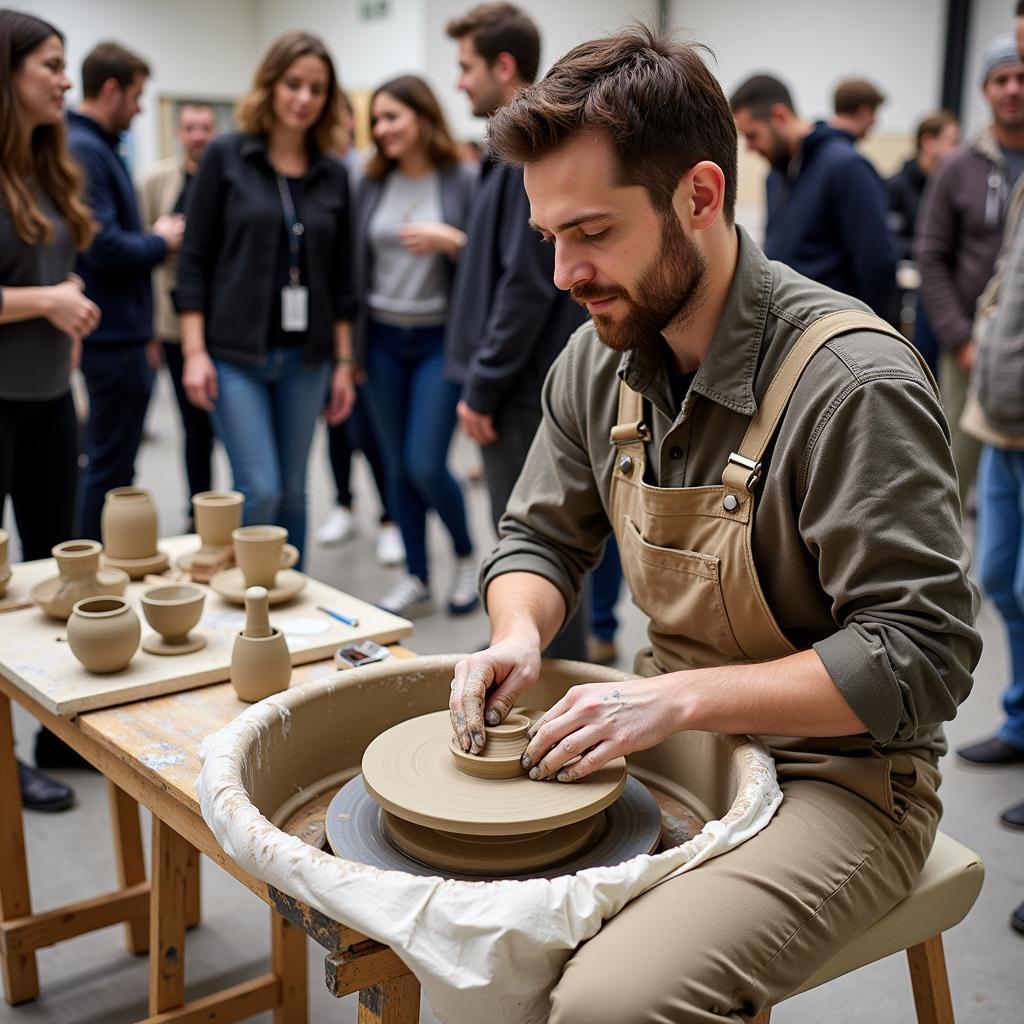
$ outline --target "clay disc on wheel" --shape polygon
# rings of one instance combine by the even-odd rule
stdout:
[[[396,817],[438,830],[473,835],[519,835],[557,828],[595,815],[616,800],[626,785],[626,764],[620,757],[581,781],[569,784],[531,781],[524,772],[520,778],[483,780],[459,772],[450,750],[451,720],[446,710],[403,721],[374,739],[363,754],[362,769],[365,786],[376,802]]]

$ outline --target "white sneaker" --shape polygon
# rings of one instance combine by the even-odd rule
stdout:
[[[378,607],[393,614],[409,618],[424,614],[432,610],[433,604],[429,589],[417,576],[407,575],[383,597],[375,602]]]
[[[381,525],[377,537],[375,554],[377,562],[383,566],[395,566],[403,564],[405,560],[405,548],[399,527],[393,521]]]
[[[474,557],[470,555],[456,559],[455,573],[448,601],[448,612],[453,615],[461,615],[470,613],[479,605],[480,601],[478,590],[478,566]]]
[[[343,506],[336,506],[331,511],[324,522],[315,532],[315,539],[318,544],[328,546],[339,544],[351,538],[355,531],[355,522],[351,510]]]

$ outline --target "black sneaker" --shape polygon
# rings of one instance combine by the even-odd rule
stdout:
[[[999,817],[1000,823],[1006,827],[1017,830],[1024,830],[1024,801],[1005,809]]]
[[[956,750],[957,756],[975,766],[996,767],[1018,763],[1024,763],[1024,750],[995,737],[990,738]]]
[[[1010,919],[1010,926],[1024,935],[1024,903],[1022,903],[1012,912]]]
[[[74,793],[70,788],[36,769],[30,767],[19,760],[17,764],[22,805],[24,809],[51,813],[66,810],[74,804]]]

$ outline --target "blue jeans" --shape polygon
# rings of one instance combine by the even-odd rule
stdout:
[[[306,529],[306,493],[308,457],[317,418],[323,406],[329,373],[328,363],[305,365],[301,348],[278,348],[269,350],[264,366],[252,366],[225,360],[214,360],[218,376],[218,396],[212,415],[216,432],[223,444],[231,465],[234,487],[245,495],[243,525],[270,524],[282,526],[288,531],[289,541],[299,549],[301,569]]]
[[[1010,681],[1003,695],[1003,706],[1006,718],[996,735],[1006,742],[1024,750],[1024,451],[1009,451],[985,445],[981,456],[978,485],[978,562],[981,585],[998,609],[1007,627],[1010,653]]]
[[[591,633],[603,640],[613,641],[618,627],[615,609],[618,599],[623,576],[617,545],[614,536],[610,536],[607,541],[604,553],[601,561],[591,574]]]
[[[461,388],[445,379],[442,372],[444,331],[442,327],[407,328],[371,323],[367,359],[367,387],[389,483],[389,506],[395,510],[405,545],[408,571],[426,582],[429,578],[426,542],[426,512],[431,506],[436,510],[452,538],[455,554],[461,558],[473,552],[461,489],[447,467],[448,450],[456,421],[456,408]]]

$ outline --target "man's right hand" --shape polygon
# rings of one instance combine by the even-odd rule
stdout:
[[[182,374],[182,384],[188,398],[193,405],[207,412],[212,412],[218,395],[217,373],[213,363],[207,352],[203,351],[185,356]]]
[[[78,341],[92,333],[100,322],[100,311],[97,305],[84,295],[84,286],[81,278],[72,274],[68,279],[48,289],[46,319],[56,328]]]
[[[169,252],[177,252],[182,246],[185,227],[185,218],[181,213],[176,214],[164,214],[157,218],[152,227],[152,232],[163,239]]]
[[[477,653],[473,654],[457,663],[451,688],[450,713],[454,731],[463,751],[480,754],[485,747],[485,724],[496,725],[504,720],[523,694],[533,686],[539,678],[541,657],[538,642],[508,637]]]

